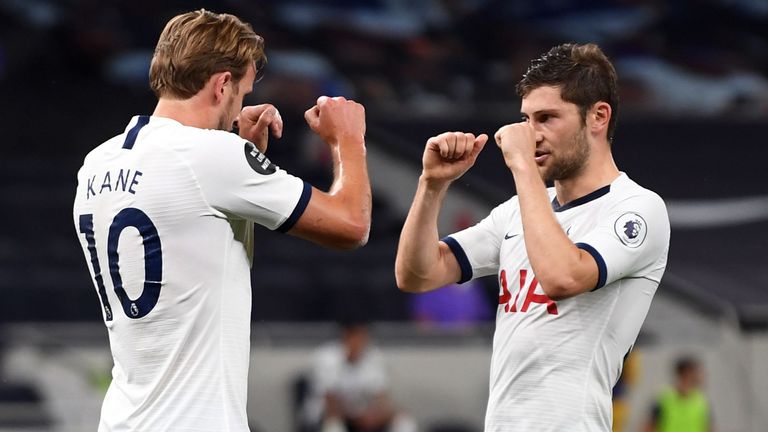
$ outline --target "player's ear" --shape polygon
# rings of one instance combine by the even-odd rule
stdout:
[[[601,101],[594,104],[592,108],[588,113],[587,118],[587,125],[593,134],[598,134],[607,131],[612,113],[611,106],[605,102]]]
[[[213,86],[214,94],[214,98],[217,104],[223,100],[226,89],[227,86],[231,86],[233,84],[231,71],[224,71],[226,72],[215,73],[211,78]]]

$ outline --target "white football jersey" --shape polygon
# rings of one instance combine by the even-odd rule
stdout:
[[[609,432],[612,428],[612,390],[621,372],[624,358],[632,348],[666,266],[670,234],[669,220],[663,200],[656,194],[639,186],[623,173],[611,184],[562,206],[556,200],[554,188],[548,190],[556,217],[571,240],[594,257],[599,268],[599,281],[593,291],[555,302],[546,296],[533,273],[527,256],[518,198],[514,197],[494,209],[490,215],[476,225],[444,239],[456,256],[462,271],[462,281],[492,274],[497,274],[500,290],[490,374],[490,386],[485,432],[534,431]]]
[[[88,154],[78,174],[78,184],[74,207],[74,223],[99,297],[113,355],[112,381],[103,402],[99,431],[221,431],[248,432],[246,402],[249,355],[251,299],[250,272],[253,242],[253,221],[273,230],[288,231],[304,211],[312,193],[309,185],[273,165],[253,144],[229,132],[188,127],[168,118],[137,116],[130,121],[124,133],[103,143]]]

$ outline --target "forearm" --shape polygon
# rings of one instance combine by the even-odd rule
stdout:
[[[370,228],[371,212],[371,193],[365,157],[364,145],[358,141],[357,148],[350,148],[335,144],[331,146],[334,160],[334,180],[328,192],[313,190],[311,198],[304,212],[289,233],[330,248],[346,250],[357,248],[367,243]]]
[[[370,187],[367,169],[366,154],[365,144],[357,141],[356,139],[349,138],[344,142],[330,146],[333,168],[333,181],[329,189],[328,194],[335,196],[348,194],[352,195],[356,192],[360,194],[368,192],[367,198],[370,202]]]
[[[372,197],[367,167],[365,147],[362,143],[342,143],[332,148],[333,166],[333,181],[327,194],[335,201],[336,212],[335,217],[342,219],[345,224],[359,230],[364,230],[366,240],[370,228]]]
[[[424,292],[459,281],[461,277],[461,269],[457,260],[450,248],[444,243],[439,241],[437,223],[440,209],[450,183],[461,176],[472,166],[487,140],[487,135],[482,134],[476,138],[473,134],[458,132],[447,132],[428,139],[422,159],[423,169],[412,205],[401,233],[396,260],[395,271],[398,288],[407,292]]]
[[[401,290],[412,292],[426,291],[443,285],[434,286],[430,281],[437,279],[438,264],[441,260],[441,253],[437,223],[441,206],[450,182],[430,182],[422,176],[419,181],[415,196],[402,230],[399,242],[395,266],[397,283]]]
[[[545,185],[535,164],[518,165],[513,171],[521,211],[526,249],[531,266],[545,293],[553,299],[568,297],[577,293],[583,292],[582,285],[588,283],[589,275],[584,269],[583,259],[589,259],[567,236],[553,213]]]

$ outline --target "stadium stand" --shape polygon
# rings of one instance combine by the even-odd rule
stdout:
[[[259,229],[253,279],[254,361],[274,371],[273,378],[255,372],[250,384],[275,393],[277,401],[262,401],[253,393],[251,413],[264,430],[287,430],[290,379],[302,368],[301,357],[328,333],[312,333],[316,322],[333,321],[349,304],[364,305],[372,321],[396,322],[376,329],[394,366],[435,358],[446,365],[423,378],[440,397],[433,404],[419,405],[420,390],[405,373],[393,376],[400,397],[422,410],[418,421],[438,426],[447,408],[475,426],[482,418],[489,330],[482,325],[471,334],[413,334],[405,295],[396,290],[392,271],[397,237],[415,183],[424,139],[447,128],[486,132],[519,118],[519,102],[513,88],[530,58],[560,40],[597,41],[616,62],[622,82],[622,111],[614,147],[618,164],[640,183],[659,192],[668,202],[673,230],[669,266],[638,344],[645,354],[645,371],[664,370],[682,346],[700,354],[713,373],[712,384],[723,391],[714,401],[719,421],[733,421],[733,431],[752,431],[749,425],[768,424],[761,407],[768,406],[764,335],[768,324],[768,187],[766,176],[768,121],[768,9],[762,0],[606,1],[530,1],[475,0],[445,1],[352,0],[238,2],[222,0],[194,4],[243,16],[266,38],[269,61],[266,77],[256,88],[249,101],[272,101],[280,108],[286,124],[285,136],[270,147],[270,159],[292,172],[322,182],[327,173],[327,156],[308,135],[301,115],[318,94],[343,94],[361,100],[367,108],[370,164],[375,199],[371,240],[363,250],[342,256]],[[0,0],[0,129],[3,135],[0,163],[0,222],[6,227],[0,236],[0,430],[50,430],[61,423],[78,432],[94,422],[64,419],[69,415],[97,416],[100,393],[92,372],[108,374],[109,358],[96,295],[76,239],[71,214],[77,168],[88,150],[123,128],[130,115],[149,113],[155,102],[145,80],[157,32],[170,16],[189,7],[189,2],[12,1]],[[495,148],[488,146],[474,169],[457,185],[454,208],[490,208],[513,192],[512,182]],[[632,407],[641,407],[664,376],[647,374]],[[470,370],[457,386],[434,383],[464,362]],[[486,283],[489,301],[496,302],[497,289],[493,280]],[[278,419],[262,420],[268,412],[285,413]],[[78,392],[79,406],[63,388]],[[445,215],[448,227],[456,214],[449,209]],[[470,396],[452,395],[466,386]]]

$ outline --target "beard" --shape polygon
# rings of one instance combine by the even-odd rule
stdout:
[[[583,170],[590,155],[590,147],[586,135],[586,129],[582,126],[573,136],[570,140],[570,144],[566,147],[568,150],[554,158],[550,167],[544,169],[541,173],[544,180],[548,182],[566,180],[575,177]]]
[[[235,106],[236,100],[235,95],[236,97],[239,91],[235,91],[234,96],[229,99],[226,103],[224,111],[221,114],[218,120],[217,129],[225,131],[232,131],[233,127],[234,119],[231,113],[232,113]],[[234,87],[237,89],[237,86]]]

